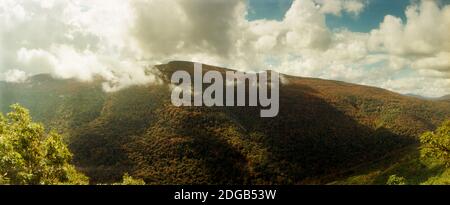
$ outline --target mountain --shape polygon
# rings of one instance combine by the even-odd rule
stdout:
[[[450,118],[450,101],[431,101],[413,98],[375,87],[362,86],[343,82],[283,75],[284,83],[280,85],[280,114],[273,118],[260,118],[260,107],[174,107],[170,101],[171,91],[169,81],[171,74],[177,70],[184,70],[193,73],[193,63],[177,61],[155,67],[164,83],[141,86],[134,86],[114,92],[108,93],[102,91],[102,79],[98,78],[91,82],[80,82],[72,79],[66,80],[54,79],[45,74],[32,77],[24,84],[0,82],[0,110],[5,113],[9,105],[17,102],[29,108],[34,119],[64,134],[72,152],[78,169],[87,174],[93,183],[104,183],[118,181],[125,172],[144,180],[149,184],[305,184],[327,183],[335,179],[352,167],[380,159],[388,154],[417,144],[417,136],[427,130],[432,130],[444,120]],[[203,66],[203,71],[214,70],[224,73],[228,69],[211,66]]]
[[[415,94],[409,93],[404,95],[407,96],[412,97],[425,100],[430,100],[434,98],[430,98]]]
[[[443,96],[437,99],[439,100],[443,100],[450,101],[450,95],[447,95]]]
[[[407,96],[416,98],[425,100],[429,100],[444,101],[449,101],[450,99],[450,95],[446,95],[439,97],[425,97],[420,95],[412,94],[408,93],[410,94],[405,94],[405,96]]]

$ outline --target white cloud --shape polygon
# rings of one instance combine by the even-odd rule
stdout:
[[[448,34],[450,31],[450,6],[445,6],[444,8],[440,9],[434,1],[422,1],[420,5],[415,4],[407,8],[406,12],[407,20],[405,23],[400,18],[388,15],[381,24],[379,29],[373,30],[370,37],[369,44],[372,50],[386,52],[390,54],[397,55],[404,57],[411,57],[419,59],[425,56],[429,56],[436,55],[444,51],[450,51],[450,37]]]
[[[1,75],[0,76],[4,81],[12,83],[22,83],[26,81],[28,79],[29,75],[25,72],[21,70],[13,69],[7,71]]]
[[[1,0],[0,5],[0,37],[2,41],[0,48],[0,72],[16,68],[20,68],[30,74],[43,73],[48,73],[61,78],[76,78],[82,80],[92,80],[95,75],[101,76],[114,83],[109,83],[111,90],[124,87],[133,84],[140,84],[152,82],[155,76],[148,76],[144,71],[146,65],[142,65],[140,50],[129,33],[134,20],[134,15],[129,2],[120,0],[98,1],[89,1],[85,0],[75,1]]]
[[[276,36],[269,35],[265,35],[258,38],[258,39],[255,43],[255,49],[262,51],[267,52],[271,50],[275,47],[277,43],[277,39]]]
[[[391,90],[395,90],[402,93],[411,93],[411,89],[417,93],[419,93],[424,96],[433,97],[439,97],[444,95],[447,93],[442,93],[442,87],[446,88],[450,87],[450,79],[436,79],[430,80],[430,78],[419,76],[414,77],[397,79],[390,79],[385,81],[381,83],[381,86]]]
[[[407,21],[403,22],[400,18],[388,15],[380,25],[380,28],[372,31],[368,42],[370,51],[375,52],[382,52],[389,55],[389,67],[395,69],[399,69],[407,67],[414,70],[416,77],[409,79],[405,78],[394,82],[399,82],[399,86],[404,82],[410,83],[414,80],[414,86],[410,87],[404,86],[400,88],[392,83],[385,83],[388,87],[397,91],[410,89],[409,92],[413,92],[425,95],[431,95],[436,96],[446,94],[450,92],[450,88],[447,83],[450,78],[450,35],[450,6],[439,7],[436,1],[424,0],[413,4],[408,7],[405,12]]]
[[[447,72],[447,75],[442,77],[449,77],[450,73],[450,52],[446,52],[444,51],[430,57],[419,58],[412,63],[412,67],[417,69],[432,70],[443,72]]]
[[[239,28],[240,21],[245,17],[245,5],[243,1],[235,0],[214,0],[210,1],[196,0],[189,1],[179,0],[168,1],[164,0],[157,0],[151,1],[139,0],[132,3],[136,12],[137,18],[132,32],[137,39],[144,50],[146,55],[158,59],[165,58],[179,54],[185,55],[208,53],[212,56],[226,57],[232,52],[233,46],[240,33]]]
[[[327,14],[331,14],[339,16],[343,13],[341,12],[346,12],[356,16],[361,12],[362,12],[365,7],[368,3],[368,1],[366,0],[314,0],[317,4],[320,9],[321,12]]]
[[[87,81],[98,75],[108,80],[103,87],[109,92],[134,84],[143,84],[157,81],[153,75],[147,75],[146,69],[153,64],[176,60],[186,60],[200,62],[239,69],[258,70],[270,68],[289,74],[335,79],[387,88],[395,91],[429,95],[450,94],[448,83],[450,64],[450,40],[448,35],[450,27],[450,6],[439,7],[433,0],[413,3],[406,11],[406,22],[395,16],[386,16],[380,26],[369,33],[358,33],[345,30],[330,30],[325,23],[326,14],[340,15],[347,13],[357,17],[371,1],[364,0],[295,0],[282,21],[266,20],[246,21],[246,1],[234,0],[171,0],[135,0],[131,1],[115,0],[60,0],[1,0],[0,5],[0,73],[18,68],[29,74],[48,72],[60,78],[76,78]]]
[[[349,1],[344,1],[343,8],[346,12],[356,15],[357,15],[361,12],[362,12],[366,5],[367,5],[367,1],[365,0],[347,0]]]

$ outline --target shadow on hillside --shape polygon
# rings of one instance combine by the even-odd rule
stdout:
[[[195,157],[203,162],[203,166],[205,167],[208,174],[208,178],[209,184],[226,184],[230,185],[237,184],[245,184],[248,173],[246,169],[247,160],[245,155],[235,148],[227,139],[218,136],[222,134],[213,130],[219,128],[220,128],[220,119],[217,119],[217,116],[212,116],[207,110],[202,111],[208,114],[206,114],[185,118],[184,125],[190,129],[184,129],[184,135],[188,136],[193,140],[188,149],[192,149],[196,155]]]
[[[338,175],[356,165],[382,158],[387,153],[413,143],[413,139],[399,136],[384,128],[373,129],[355,120],[356,112],[350,116],[337,108],[342,105],[334,105],[327,101],[315,89],[303,84],[291,83],[280,87],[280,111],[278,116],[273,118],[260,118],[261,107],[227,107],[199,108],[183,107],[173,110],[161,107],[139,109],[140,104],[157,99],[163,99],[169,95],[152,96],[143,100],[137,96],[130,98],[124,92],[124,104],[115,108],[132,108],[119,111],[112,109],[107,118],[92,125],[102,129],[87,130],[83,142],[77,144],[82,147],[74,153],[81,153],[87,150],[90,154],[84,157],[87,163],[92,163],[99,167],[105,164],[114,166],[121,163],[128,164],[127,159],[131,159],[134,166],[128,170],[148,181],[158,184],[295,184],[303,183],[318,184],[325,182],[315,179],[328,175]],[[125,126],[135,130],[131,133],[121,127]],[[137,100],[132,106],[127,102],[131,99]],[[158,116],[153,110],[162,108]],[[99,138],[105,140],[95,142],[92,138]],[[258,137],[251,137],[253,133],[258,133]],[[134,138],[129,138],[128,135],[138,135]],[[144,134],[140,133],[142,129],[147,129]],[[131,110],[136,116],[128,114]]]
[[[246,160],[244,155],[233,147],[228,141],[220,136],[220,127],[218,123],[218,119],[213,116],[203,108],[178,108],[170,105],[160,108],[157,112],[158,119],[150,124],[150,126],[144,135],[134,137],[131,142],[125,145],[128,156],[135,166],[132,170],[132,173],[143,179],[148,183],[155,184],[244,184],[246,174]]]
[[[401,156],[401,161],[397,158],[389,159],[387,165],[381,166],[375,166],[372,170],[379,170],[381,171],[386,170],[373,179],[373,184],[379,184],[381,185],[386,184],[390,176],[394,175],[405,178],[406,184],[411,185],[419,185],[427,181],[432,177],[436,177],[441,175],[447,168],[441,163],[433,162],[437,164],[429,164],[433,159],[427,159],[421,158],[419,147],[407,153],[406,156]]]
[[[325,100],[321,93],[304,83],[295,83],[302,78],[292,78],[292,82],[281,86],[280,113],[276,118],[259,118],[261,107],[226,107],[198,109],[185,107],[175,110],[163,109],[162,103],[170,100],[170,90],[150,85],[150,89],[137,86],[128,88],[96,99],[100,86],[87,94],[82,91],[92,88],[69,83],[65,84],[46,82],[39,86],[32,86],[33,90],[23,87],[12,88],[3,87],[0,102],[5,106],[13,102],[20,96],[38,118],[54,121],[56,127],[61,126],[70,128],[70,148],[74,155],[74,160],[78,167],[85,171],[94,182],[113,182],[121,179],[123,172],[129,172],[157,184],[292,184],[306,183],[311,184],[328,182],[319,178],[325,176],[339,176],[356,166],[366,163],[384,159],[386,154],[415,142],[413,138],[399,136],[384,128],[374,129],[359,122],[374,123],[372,119],[356,119],[358,115],[355,110],[345,113],[341,110],[346,107],[345,102],[336,100],[337,105]],[[192,73],[192,63],[176,63],[167,66],[166,75],[184,66]],[[421,182],[433,174],[441,172],[441,168],[435,167],[426,175],[418,177],[417,181]],[[66,93],[84,93],[67,98]],[[209,68],[205,69],[215,69],[223,72],[223,68]],[[358,104],[351,104],[355,109]],[[379,181],[386,180],[380,176]]]
[[[265,134],[261,141],[270,154],[269,160],[258,175],[264,183],[275,184],[296,184],[300,183],[315,184],[320,184],[325,182],[314,180],[326,175],[338,175],[353,166],[383,157],[386,153],[415,142],[413,138],[399,136],[384,128],[373,129],[360,123],[323,99],[314,89],[305,85],[290,84],[282,86],[280,93],[280,114],[274,118],[259,118],[259,108],[231,108],[231,112],[235,119],[250,131],[261,131]]]
[[[229,180],[237,176],[248,179],[247,183],[272,184],[325,183],[321,181],[314,181],[315,178],[327,175],[337,175],[347,170],[351,167],[373,160],[381,158],[387,153],[415,142],[413,138],[399,136],[384,128],[374,129],[362,124],[354,118],[357,114],[353,113],[353,117],[337,109],[340,105],[333,105],[323,99],[318,91],[307,85],[293,82],[286,85],[281,85],[280,92],[280,111],[278,116],[274,118],[260,118],[261,107],[233,107],[211,108],[219,113],[225,113],[232,122],[242,127],[245,135],[242,143],[255,143],[261,146],[254,146],[243,144],[238,146],[231,145],[229,141],[218,139],[218,135],[211,135],[207,137],[198,137],[199,132],[193,132],[192,136],[198,141],[192,149],[200,151],[208,160],[204,162],[212,174],[222,169],[221,164],[228,163],[224,168],[234,170],[225,175],[221,174],[213,174],[216,178]],[[203,118],[193,118],[184,122],[187,127],[198,127],[200,123],[206,131],[209,127],[208,122],[198,120]],[[215,151],[210,149],[209,143],[219,145],[227,150],[216,155],[210,155]],[[192,64],[180,63],[188,72],[192,72]],[[251,170],[244,171],[241,167],[244,159]],[[252,133],[262,133],[256,140],[248,136]],[[262,161],[252,161],[255,159],[265,159]],[[237,157],[236,161],[228,159]],[[204,69],[215,69],[207,67]]]
[[[90,177],[92,183],[109,183],[116,182],[122,179],[123,174],[130,171],[131,166],[123,146],[130,141],[130,136],[139,135],[143,133],[150,122],[154,120],[154,110],[162,105],[162,100],[167,98],[161,90],[168,90],[167,86],[161,86],[135,86],[109,94],[105,100],[100,115],[94,120],[79,127],[72,128],[73,130],[69,146],[74,155],[74,161],[78,167]]]

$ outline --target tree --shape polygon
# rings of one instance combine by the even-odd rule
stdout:
[[[395,175],[390,175],[386,183],[388,185],[406,185],[406,179],[403,177],[402,177]]]
[[[424,157],[433,157],[438,159],[442,159],[447,167],[450,167],[450,120],[447,120],[439,127],[433,132],[426,132],[420,136],[420,141],[424,147],[421,149],[421,155]]]
[[[132,177],[127,173],[126,172],[123,176],[122,182],[120,183],[116,183],[113,185],[144,185],[146,184],[144,180],[140,179],[137,179]]]
[[[88,178],[76,170],[71,163],[72,155],[59,134],[52,132],[47,133],[43,125],[33,122],[28,110],[17,104],[11,106],[12,111],[5,118],[0,112],[0,184],[88,184]]]

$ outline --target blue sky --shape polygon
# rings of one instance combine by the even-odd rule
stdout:
[[[357,16],[343,12],[340,16],[329,14],[326,15],[326,22],[328,27],[332,29],[339,28],[345,28],[355,32],[368,32],[378,27],[386,15],[392,15],[400,18],[405,21],[405,16],[404,12],[407,6],[410,5],[412,0],[368,0],[369,2],[368,6]],[[249,7],[247,18],[249,20],[265,19],[272,20],[282,20],[286,12],[290,7],[293,0],[248,0],[248,9]],[[450,0],[440,0],[440,5],[446,5],[450,4]]]
[[[266,19],[277,20],[282,20],[286,12],[290,7],[292,3],[292,0],[248,0],[248,14],[247,16],[248,20]]]
[[[378,27],[383,20],[386,15],[392,15],[400,18],[405,21],[405,16],[404,12],[406,8],[410,3],[410,0],[372,0],[364,10],[359,16],[354,16],[348,13],[344,13],[340,16],[331,15],[327,15],[326,19],[327,25],[331,28],[338,28],[343,27],[347,28],[352,31],[359,32],[368,32],[373,29]]]

